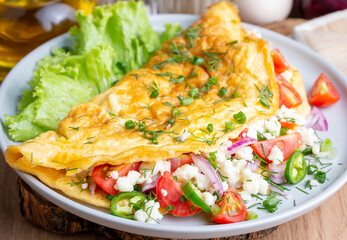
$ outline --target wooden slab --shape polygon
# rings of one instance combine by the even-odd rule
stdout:
[[[59,233],[76,233],[88,231],[92,231],[101,234],[110,239],[122,239],[145,240],[159,240],[163,238],[147,237],[116,230],[99,225],[88,221],[70,213],[49,202],[34,191],[22,180],[18,177],[17,184],[20,201],[20,209],[22,216],[28,220],[31,223],[46,230]],[[261,231],[237,236],[233,236],[221,238],[217,240],[237,240],[241,239],[246,240],[253,240],[261,238],[272,233],[278,227],[275,227]]]

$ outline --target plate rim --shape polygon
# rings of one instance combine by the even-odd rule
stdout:
[[[309,200],[291,209],[285,210],[279,213],[275,213],[272,218],[262,218],[244,223],[239,223],[220,225],[178,226],[170,229],[170,225],[150,224],[119,218],[114,218],[110,221],[110,215],[82,204],[59,193],[50,188],[34,177],[21,171],[15,170],[18,175],[31,187],[41,195],[60,207],[72,213],[88,220],[105,226],[123,231],[149,236],[168,238],[169,237],[199,239],[200,238],[231,236],[250,232],[257,231],[275,226],[300,216],[318,206],[326,200],[343,186],[347,181],[347,169],[345,168],[337,178],[324,190]],[[263,33],[273,35],[281,41],[295,47],[298,51],[306,53],[320,63],[325,65],[334,72],[346,87],[347,82],[346,77],[334,66],[321,57],[311,49],[293,40],[275,32],[250,24],[242,23],[243,27],[250,29],[256,29]],[[61,39],[69,38],[68,32],[44,43],[25,56],[9,73],[0,87],[0,94],[6,90],[12,75],[29,59],[38,52],[43,45],[48,45]],[[160,14],[150,16],[150,21],[157,21],[169,18],[174,18],[178,19],[183,17],[192,21],[196,20],[200,16],[188,14]],[[0,147],[4,155],[7,147],[5,140],[6,133],[1,128],[0,135]],[[167,234],[174,234],[170,236]]]

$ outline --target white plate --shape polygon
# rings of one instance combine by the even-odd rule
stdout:
[[[258,29],[264,38],[282,51],[287,60],[299,69],[305,81],[306,89],[310,89],[318,76],[322,71],[328,76],[339,90],[342,100],[333,106],[323,110],[330,125],[329,133],[318,134],[324,138],[329,136],[339,151],[338,157],[334,160],[331,171],[327,175],[329,180],[324,184],[314,188],[308,196],[294,188],[289,192],[291,199],[283,201],[278,210],[273,215],[254,208],[259,214],[259,219],[250,221],[232,224],[218,225],[211,223],[202,214],[186,218],[177,218],[167,215],[160,224],[148,224],[120,218],[110,215],[107,209],[101,209],[67,197],[59,192],[55,191],[43,184],[38,180],[30,175],[17,171],[18,175],[36,191],[45,198],[62,208],[74,214],[91,221],[108,227],[137,234],[157,237],[178,238],[189,238],[193,239],[203,238],[224,237],[252,232],[272,227],[288,221],[301,215],[318,206],[344,185],[347,179],[346,162],[347,150],[345,144],[347,140],[347,126],[345,122],[347,118],[347,108],[343,105],[347,103],[347,80],[336,68],[306,47],[290,39],[278,34],[249,24],[244,24],[245,29]],[[7,76],[0,90],[0,117],[4,122],[4,114],[14,115],[16,111],[16,106],[20,98],[22,89],[27,87],[27,82],[31,79],[33,70],[37,61],[50,53],[52,48],[71,45],[72,41],[67,35],[63,35],[44,44],[33,51],[20,61]],[[187,15],[159,15],[149,17],[155,29],[159,31],[163,30],[164,22],[179,22],[183,27],[187,27],[196,20],[199,16]],[[9,145],[17,143],[10,141],[2,124],[0,131],[0,142],[3,153]],[[294,198],[296,202],[296,207],[292,206]],[[303,183],[298,185],[303,189]]]

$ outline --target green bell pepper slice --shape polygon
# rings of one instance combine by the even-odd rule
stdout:
[[[194,204],[200,208],[204,211],[209,214],[212,212],[211,209],[205,202],[201,197],[201,193],[195,186],[192,182],[193,181],[189,180],[184,183],[181,188],[186,198],[192,202]]]
[[[295,151],[289,158],[286,163],[286,167],[284,173],[284,175],[287,181],[293,184],[296,184],[300,182],[305,178],[307,171],[307,166],[303,153],[299,151]]]
[[[135,211],[139,209],[139,204],[143,203],[147,199],[146,195],[140,192],[136,191],[131,191],[133,192],[121,192],[114,196],[111,201],[110,211],[112,215],[128,219],[134,219],[134,215]]]

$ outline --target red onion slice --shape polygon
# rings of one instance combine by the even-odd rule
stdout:
[[[96,186],[96,183],[92,177],[92,180],[89,182],[88,187],[90,191],[90,193],[93,197],[94,196],[97,184]]]
[[[158,180],[160,176],[158,175],[153,176],[151,177],[153,178],[151,183],[147,184],[144,184],[142,187],[142,192],[146,192],[156,187],[157,183]]]
[[[311,110],[311,112],[309,116],[307,117],[305,127],[308,128],[312,128],[319,131],[327,131],[328,129],[328,124],[326,119],[321,111],[318,107],[313,106]]]
[[[242,138],[233,144],[229,147],[228,148],[229,154],[233,154],[234,153],[241,148],[249,145],[254,143],[258,141],[258,140],[253,138],[247,137],[243,137],[245,138]]]
[[[270,180],[275,183],[278,184],[286,183],[285,182],[285,178],[284,173],[286,166],[286,162],[284,162],[282,163],[277,165],[271,164],[269,164],[269,171],[275,173],[271,173]]]
[[[217,192],[222,195],[223,195],[224,189],[223,191],[223,186],[221,180],[218,176],[216,172],[209,161],[204,158],[200,155],[195,154],[191,154],[192,159],[194,163],[206,176],[210,181],[214,187]]]
[[[256,171],[261,162],[259,159],[255,159],[255,160],[251,162],[247,162],[247,168],[254,172],[255,171]]]
[[[178,139],[179,141],[183,142],[189,137],[191,133],[190,132],[186,132],[182,134]]]

